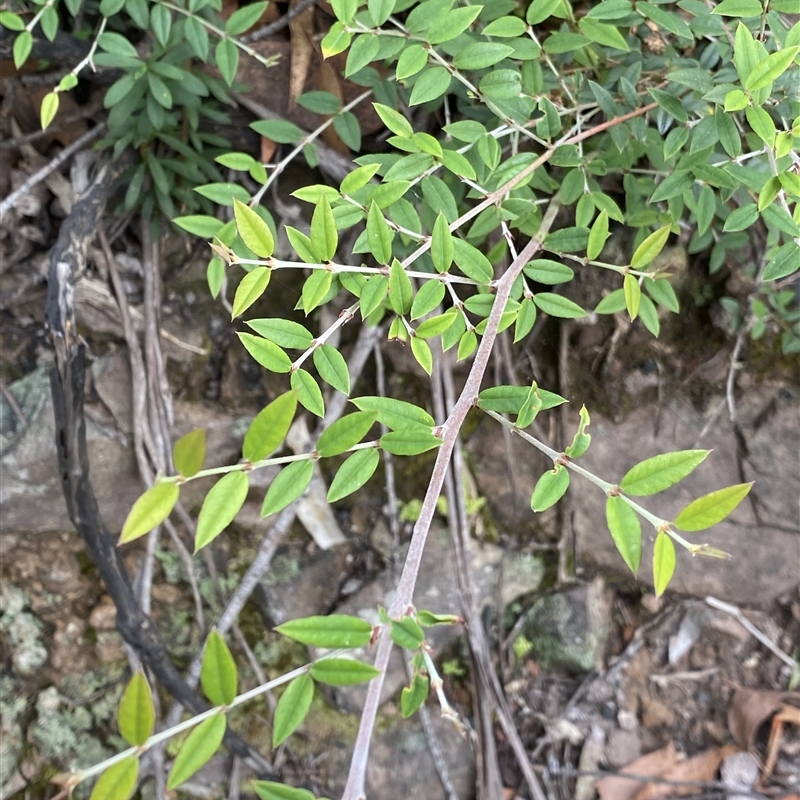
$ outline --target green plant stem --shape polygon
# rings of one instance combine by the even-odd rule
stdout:
[[[239,695],[228,706],[215,706],[174,726],[153,735],[144,744],[129,748],[89,768],[77,772],[70,776],[70,786],[74,786],[103,772],[107,769],[131,756],[140,756],[156,745],[165,742],[179,734],[191,729],[207,719],[220,714],[225,714],[230,710],[289,682],[295,678],[310,671],[315,661],[267,682]],[[321,656],[317,661],[335,657],[347,652],[343,648]]]

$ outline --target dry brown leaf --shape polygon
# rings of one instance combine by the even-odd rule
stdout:
[[[315,85],[320,90],[327,91],[339,99],[341,104],[343,101],[343,93],[339,74],[328,60],[321,62],[320,67],[315,76]],[[345,155],[349,154],[349,149],[341,139],[332,124],[323,132],[322,137],[327,144],[339,152]]]
[[[698,785],[715,780],[721,762],[729,755],[738,751],[732,744],[721,747],[707,750],[700,754],[684,761],[677,762],[669,770],[659,777],[672,782],[688,782],[687,786],[663,783],[652,783],[642,788],[635,796],[635,800],[656,800],[667,797],[696,794],[698,789]]]
[[[621,770],[618,775],[604,777],[596,782],[596,787],[600,800],[633,800],[642,787],[643,780],[622,777],[626,774],[631,774],[655,778],[661,777],[675,765],[677,757],[674,743],[670,742],[666,747],[642,756]]]
[[[800,692],[781,692],[769,690],[756,690],[742,687],[738,687],[735,692],[728,713],[728,726],[733,737],[741,749],[750,750],[753,746],[757,732],[762,725],[785,705],[800,705]]]
[[[313,5],[292,19],[289,24],[291,35],[291,62],[288,111],[294,110],[297,97],[302,94],[311,65],[314,52],[314,30],[315,8]],[[291,0],[289,7],[290,12],[300,0]]]

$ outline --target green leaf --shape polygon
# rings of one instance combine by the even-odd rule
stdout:
[[[416,330],[416,336],[422,339],[426,339],[433,338],[442,334],[452,326],[459,315],[458,309],[452,308],[446,312],[430,318],[421,323]]]
[[[196,56],[204,62],[207,61],[210,46],[209,35],[205,27],[198,18],[189,17],[185,20],[184,31],[184,35],[194,54]]]
[[[522,90],[520,73],[514,69],[497,69],[490,72],[482,78],[479,83],[479,91],[488,98],[496,100],[509,100],[518,97]]]
[[[534,295],[533,299],[537,307],[544,312],[552,316],[572,319],[584,317],[586,313],[582,308],[572,301],[560,295],[546,292],[542,292]]]
[[[426,315],[441,303],[445,294],[445,285],[439,280],[433,279],[425,282],[416,294],[411,308],[410,317],[412,321]]]
[[[457,360],[460,361],[469,357],[477,348],[478,341],[477,336],[474,330],[467,330],[460,336],[459,341],[457,355]],[[443,350],[444,348],[444,336],[443,338]]]
[[[376,413],[378,422],[394,430],[405,430],[415,427],[423,427],[430,431],[435,425],[434,419],[425,410],[405,401],[393,398],[374,396],[364,396],[350,400],[362,411],[371,411]]]
[[[239,57],[239,51],[234,42],[228,39],[221,39],[217,44],[215,50],[215,60],[220,73],[228,86],[232,86],[237,72]]]
[[[454,260],[460,271],[466,276],[480,283],[487,283],[492,280],[494,275],[492,265],[482,252],[462,239],[454,237],[453,241],[454,251]]]
[[[59,104],[59,98],[57,92],[49,92],[43,97],[40,109],[40,118],[41,126],[43,130],[47,128],[54,118],[58,110]]]
[[[155,4],[151,7],[150,16],[150,25],[155,35],[158,42],[162,47],[166,46],[168,41],[172,23],[171,11],[167,7],[160,4]]]
[[[392,243],[394,235],[377,204],[373,201],[370,206],[367,218],[367,241],[371,252],[377,261],[382,264],[388,264],[392,255]]]
[[[440,44],[452,40],[461,34],[472,24],[483,9],[481,5],[472,5],[464,7],[458,7],[434,20],[425,34],[425,40],[430,44]]]
[[[307,315],[317,307],[323,300],[329,292],[333,278],[333,274],[324,269],[320,269],[314,271],[306,280],[303,287],[301,298],[303,310]]]
[[[638,315],[641,299],[641,289],[637,278],[633,275],[629,273],[625,275],[623,285],[623,291],[625,299],[625,305],[631,320],[635,320]]]
[[[588,243],[589,232],[589,228],[567,227],[553,232],[547,235],[544,242],[545,249],[558,253],[566,253],[577,252],[585,249]]]
[[[225,262],[219,257],[215,256],[209,260],[207,268],[207,281],[211,295],[215,299],[219,296],[225,276]]]
[[[119,544],[127,543],[148,533],[163,522],[168,517],[179,497],[179,486],[173,482],[163,482],[156,484],[137,499],[127,517],[120,536]]]
[[[544,21],[554,14],[561,4],[562,0],[532,0],[526,12],[526,21],[531,25],[537,25]]]
[[[514,53],[514,48],[504,44],[489,42],[476,42],[465,47],[457,52],[453,59],[453,63],[456,68],[464,70],[476,70],[490,67],[508,57]]]
[[[347,458],[339,469],[330,486],[327,497],[329,503],[336,502],[351,494],[363,486],[376,470],[380,460],[378,450],[374,448],[357,451]]]
[[[670,233],[670,226],[663,227],[646,237],[636,249],[631,260],[631,267],[635,269],[641,269],[651,263],[661,251],[666,243]]]
[[[263,295],[270,281],[272,270],[267,267],[256,267],[242,278],[236,290],[232,307],[232,319],[238,317]]]
[[[218,714],[205,720],[193,729],[181,747],[176,757],[167,781],[167,789],[172,791],[187,780],[206,764],[217,751],[223,739],[226,727],[226,719],[224,715]]]
[[[237,470],[223,476],[210,490],[203,503],[197,522],[195,544],[195,553],[212,541],[231,523],[242,506],[247,496],[249,481],[247,473]]]
[[[721,0],[723,1],[714,6],[711,12],[712,14],[721,15],[732,17],[752,17],[761,16],[764,10],[760,0]]]
[[[587,247],[587,258],[593,260],[597,258],[602,251],[609,234],[609,218],[607,213],[604,209],[598,216],[591,227]]]
[[[367,6],[373,23],[376,27],[383,25],[394,10],[396,4],[396,0],[368,0]]]
[[[439,213],[433,228],[430,253],[436,270],[441,273],[447,272],[453,260],[454,254],[453,238],[446,219],[443,214]]]
[[[290,621],[276,627],[278,632],[305,645],[330,649],[360,647],[369,643],[372,636],[372,625],[363,619],[348,615],[332,614],[325,616],[313,616]]]
[[[412,616],[405,616],[398,620],[391,620],[391,637],[395,644],[405,649],[412,650],[417,650],[424,640],[424,633],[421,627]]]
[[[693,501],[679,513],[674,523],[675,527],[683,531],[692,532],[704,530],[713,526],[730,515],[749,492],[753,484],[745,483],[727,487],[705,495]]]
[[[564,466],[559,464],[541,476],[536,485],[531,497],[531,507],[533,511],[540,512],[549,508],[561,499],[568,489],[570,482],[569,472]]]
[[[25,27],[25,22],[19,15],[13,12],[5,10],[0,10],[0,25],[12,31],[22,31]]]
[[[525,298],[522,302],[515,322],[514,343],[518,342],[527,336],[531,331],[536,320],[537,312],[535,304],[531,298]]]
[[[176,470],[185,478],[192,478],[202,467],[206,452],[206,432],[202,429],[196,429],[186,434],[175,443],[173,450],[173,462]]]
[[[298,401],[307,409],[312,413],[321,418],[324,417],[325,409],[323,397],[319,386],[317,382],[310,373],[303,369],[299,369],[292,373],[290,381],[292,388],[297,395]]]
[[[323,195],[316,207],[311,221],[310,236],[312,247],[322,262],[329,262],[334,258],[338,244],[338,234],[332,211],[327,198]]]
[[[365,320],[380,306],[388,290],[388,278],[382,275],[372,275],[365,283],[361,290],[360,299],[360,305],[362,316]]]
[[[360,411],[342,417],[333,423],[320,435],[316,448],[321,457],[328,457],[340,454],[348,450],[363,439],[375,422],[377,415],[373,412]]]
[[[24,30],[16,36],[12,49],[14,65],[17,71],[23,66],[31,51],[33,42],[32,34],[29,30]]]
[[[418,44],[411,44],[405,48],[398,59],[396,67],[396,80],[402,81],[420,72],[425,66],[428,60],[428,56],[427,52],[423,46]]]
[[[428,102],[436,99],[442,96],[447,90],[450,84],[451,76],[446,68],[438,65],[426,69],[420,76],[415,83],[410,96],[409,105],[416,105]]]
[[[286,144],[299,142],[305,135],[302,129],[293,123],[283,120],[263,120],[252,123],[250,127],[258,133],[274,142]]]
[[[768,112],[764,108],[751,106],[745,109],[745,115],[748,122],[753,131],[762,139],[768,147],[773,148],[775,143],[776,133],[776,127],[774,122]]]
[[[800,250],[795,242],[787,242],[776,251],[771,257],[766,267],[762,276],[762,281],[769,281],[778,280],[792,274],[800,269]]]
[[[336,22],[331,27],[328,32],[323,38],[320,44],[322,52],[323,58],[327,59],[342,52],[349,47],[351,40],[351,34],[345,30],[344,25],[340,22]]]
[[[642,541],[641,525],[637,514],[624,499],[618,496],[608,496],[606,506],[606,520],[614,542],[623,559],[634,574],[638,571],[641,557]]]
[[[385,434],[381,437],[380,442],[382,449],[394,455],[403,456],[417,455],[438,447],[442,445],[442,439],[427,431],[417,428],[413,428],[409,430],[393,431]]]
[[[341,101],[334,95],[326,91],[310,91],[302,94],[297,98],[298,105],[314,113],[325,115],[330,115],[337,114],[341,108]]]
[[[308,790],[295,788],[284,784],[266,781],[253,781],[252,786],[258,796],[261,800],[316,800],[315,796]]]
[[[279,373],[288,373],[291,369],[292,362],[283,350],[271,341],[246,333],[237,333],[238,336],[245,348],[255,360],[269,371]]]
[[[408,718],[414,714],[425,701],[427,697],[429,688],[429,678],[419,673],[415,673],[410,686],[403,688],[401,695],[401,713],[404,718]]]
[[[662,181],[655,190],[650,198],[650,203],[657,203],[681,195],[693,185],[695,178],[693,174],[690,170],[677,170]]]
[[[314,682],[308,674],[302,674],[290,682],[277,704],[275,711],[273,726],[273,749],[285,741],[299,726],[307,715],[313,699],[314,689]]]
[[[236,36],[246,32],[257,23],[268,6],[268,2],[262,0],[253,4],[240,6],[237,10],[232,13],[225,24],[225,32],[230,36]]]
[[[413,136],[414,132],[411,125],[403,115],[397,111],[387,106],[380,103],[373,103],[376,112],[387,128],[398,136],[409,138]]]
[[[410,345],[412,354],[417,362],[428,375],[432,374],[433,363],[432,354],[430,347],[423,339],[417,336],[412,336],[410,340]]]
[[[748,229],[753,225],[758,218],[758,209],[755,203],[749,203],[736,209],[729,214],[724,224],[723,229],[724,232],[736,232]]]
[[[267,223],[253,210],[234,197],[233,203],[237,229],[245,245],[259,257],[268,258],[273,254],[275,246],[271,231]]]
[[[132,746],[139,746],[144,744],[154,732],[155,712],[150,687],[141,669],[138,669],[134,674],[124,690],[120,703],[118,713],[118,725],[120,733],[127,743]]]
[[[530,387],[524,386],[496,386],[481,391],[478,397],[479,405],[482,409],[494,411],[498,413],[519,414],[521,408],[528,398],[530,391]],[[564,398],[547,390],[537,389],[542,402],[542,410],[546,410],[560,405],[568,401]]]
[[[625,39],[616,27],[605,23],[599,22],[591,18],[583,17],[578,24],[579,29],[593,42],[611,48],[626,51],[630,49]]]
[[[379,670],[372,666],[355,659],[347,658],[328,658],[315,662],[311,667],[310,674],[313,679],[326,684],[336,686],[347,686],[365,682],[379,675]]]
[[[265,338],[284,348],[307,350],[313,343],[313,335],[302,325],[293,321],[279,318],[260,318],[247,321],[247,325]]]
[[[671,285],[666,278],[661,278],[654,281],[649,278],[645,278],[644,285],[653,301],[675,313],[679,313],[679,302]]]
[[[591,40],[586,35],[570,32],[558,32],[550,35],[543,44],[543,48],[546,53],[554,55],[573,52],[590,43]]]
[[[748,76],[745,82],[745,90],[752,92],[768,86],[782,75],[791,65],[800,50],[798,46],[784,48],[769,55],[763,60],[758,62]]]
[[[98,779],[91,793],[90,800],[128,800],[135,789],[139,770],[139,756],[132,755],[109,767]]]
[[[341,194],[351,194],[369,183],[371,179],[380,168],[380,164],[369,164],[358,168],[348,174],[342,181],[340,187]]]
[[[591,435],[586,433],[586,429],[590,423],[590,417],[588,411],[585,406],[582,406],[579,413],[580,420],[578,429],[571,444],[566,448],[565,453],[570,459],[575,459],[585,454],[591,442]]]
[[[395,259],[391,266],[388,284],[388,293],[390,305],[395,313],[399,315],[407,314],[410,311],[413,299],[413,288],[409,278],[399,261]]]
[[[229,649],[223,638],[216,629],[212,629],[206,641],[201,668],[201,685],[206,696],[214,706],[228,706],[236,698],[238,683],[238,678],[236,665]]]
[[[314,350],[313,360],[321,378],[332,387],[346,395],[350,393],[350,379],[347,365],[343,357],[338,350],[330,345],[324,344]]]
[[[375,59],[380,49],[380,45],[379,38],[373,34],[361,34],[354,38],[348,52],[344,71],[345,77],[349,77],[355,73],[362,69]]]
[[[711,451],[705,450],[686,450],[657,455],[639,463],[626,473],[620,483],[621,490],[627,494],[634,496],[645,496],[655,494],[665,490],[676,484],[693,472],[696,467],[703,462]]]
[[[654,544],[653,565],[653,577],[656,596],[660,597],[666,589],[674,573],[676,562],[675,548],[671,538],[663,531],[659,531]]]
[[[262,505],[261,516],[265,517],[280,511],[302,495],[310,483],[314,473],[314,462],[310,459],[304,459],[299,461],[293,462],[284,467],[271,483]]]
[[[524,268],[524,274],[532,280],[542,284],[553,285],[570,281],[574,276],[574,271],[565,265],[550,259],[536,259],[529,262]]]
[[[191,215],[174,218],[173,223],[184,230],[197,236],[210,239],[217,234],[224,224],[220,219],[206,215]]]
[[[277,449],[283,442],[291,426],[295,414],[297,402],[297,395],[293,390],[279,396],[259,412],[250,425],[245,435],[242,450],[244,458],[253,464],[267,457]]]

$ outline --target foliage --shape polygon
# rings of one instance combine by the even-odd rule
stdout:
[[[607,526],[623,561],[635,574],[640,567],[644,519],[655,539],[651,581],[661,595],[678,567],[675,543],[694,555],[727,556],[681,535],[704,530],[732,514],[751,484],[719,488],[663,519],[639,502],[688,478],[709,454],[703,450],[679,451],[645,459],[611,481],[587,471],[579,461],[591,444],[589,411],[582,407],[572,443],[560,453],[527,431],[538,415],[567,401],[538,385],[478,388],[496,333],[510,329],[515,343],[526,340],[540,316],[575,320],[592,314],[621,314],[657,338],[665,315],[679,313],[678,297],[659,256],[673,237],[686,235],[690,254],[707,253],[712,273],[729,261],[754,288],[741,322],[758,338],[770,319],[780,326],[784,351],[800,348],[795,282],[800,265],[800,177],[796,155],[800,139],[800,23],[791,26],[784,15],[798,10],[794,0],[725,0],[715,7],[695,0],[676,3],[609,0],[585,6],[565,0],[501,0],[483,5],[449,0],[330,0],[336,20],[320,44],[325,57],[347,51],[345,75],[372,91],[375,110],[389,132],[389,150],[362,156],[341,184],[304,186],[294,194],[312,207],[310,229],[284,228],[296,259],[275,256],[275,222],[260,201],[273,176],[248,153],[227,153],[216,160],[263,184],[253,197],[244,187],[213,183],[195,187],[201,196],[233,208],[227,223],[206,209],[177,217],[174,224],[211,242],[209,289],[217,297],[228,279],[236,284],[231,317],[241,318],[269,288],[273,271],[294,268],[305,275],[294,313],[280,319],[245,318],[240,343],[263,368],[284,377],[285,391],[255,417],[244,438],[241,463],[204,470],[205,435],[197,430],[175,444],[176,475],[164,476],[136,502],[122,532],[121,543],[140,537],[169,516],[185,482],[216,475],[199,514],[196,549],[207,546],[231,524],[247,496],[252,471],[279,464],[283,468],[264,499],[263,515],[275,514],[305,492],[319,459],[335,459],[328,500],[335,503],[366,485],[379,464],[379,450],[399,457],[437,451],[437,465],[448,460],[460,422],[438,425],[426,409],[391,397],[351,397],[355,409],[328,426],[308,453],[279,454],[299,405],[321,419],[331,393],[352,391],[348,364],[332,343],[337,330],[357,317],[368,326],[384,325],[390,339],[405,343],[422,370],[431,375],[438,349],[473,362],[473,376],[455,408],[477,407],[546,454],[554,464],[537,482],[530,501],[534,513],[558,503],[576,475],[605,493]],[[173,120],[162,87],[177,88],[164,66],[209,56],[209,50],[183,41],[212,25],[211,6],[152,4],[170,13],[149,61],[140,61],[117,39],[100,38],[102,50],[127,73],[111,91],[112,105],[141,103],[137,127],[121,145],[163,137],[159,123]],[[331,617],[290,622],[280,630],[304,644],[325,647],[361,647],[387,632],[395,644],[413,651],[414,677],[400,699],[403,716],[413,714],[433,689],[444,714],[452,715],[425,645],[425,626],[457,622],[401,605],[385,612],[377,629],[358,619]],[[196,729],[183,746],[168,783],[172,788],[191,775],[222,739],[225,709],[254,694],[236,695],[235,667],[220,636],[212,634],[205,649],[203,687],[216,708],[183,724]],[[311,703],[314,681],[345,683],[382,675],[388,651],[379,649],[375,670],[335,657],[293,673],[277,707],[272,744],[283,742],[298,727]],[[616,287],[593,308],[585,308],[568,294],[575,272],[615,275]],[[254,122],[253,128],[315,161],[313,138],[289,122]],[[217,28],[216,64],[229,86],[235,78],[233,31]],[[624,228],[632,231],[632,247],[619,264],[609,259],[606,241]],[[130,754],[118,757],[115,798],[125,797],[134,771]],[[418,107],[441,120],[441,135],[415,129],[409,118]],[[344,309],[329,328],[318,331],[316,310],[336,300]],[[314,102],[349,130],[348,110],[319,95]],[[255,789],[263,798],[308,796],[299,790],[259,783]],[[436,499],[426,496],[413,534],[424,539]],[[125,724],[139,747],[148,724]],[[127,705],[147,715],[140,686]],[[736,264],[735,255],[750,247],[753,264]],[[170,187],[160,187],[148,161],[160,204]],[[352,230],[353,252],[343,254],[341,244]],[[5,13],[2,24],[21,26]]]

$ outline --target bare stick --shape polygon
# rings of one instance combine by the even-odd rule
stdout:
[[[415,525],[409,550],[401,577],[389,612],[390,616],[397,618],[404,614],[411,602],[428,533],[453,449],[455,438],[478,394],[496,336],[498,326],[514,281],[525,265],[541,249],[541,243],[554,220],[558,205],[554,202],[545,215],[539,233],[529,242],[496,285],[496,295],[483,337],[479,346],[464,389],[441,432],[443,443],[439,450],[418,521]],[[380,635],[375,663],[380,674],[370,682],[343,800],[361,800],[364,796],[364,784],[369,751],[369,745],[377,714],[383,682],[392,646],[389,627],[385,625]]]
[[[786,664],[794,670],[799,663],[787,655],[766,637],[756,626],[751,623],[738,607],[732,605],[719,600],[710,596],[705,599],[707,604],[713,608],[724,612],[735,618],[746,630],[775,655]]]
[[[0,202],[0,217],[12,209],[37,185],[69,159],[73,155],[106,130],[106,123],[101,123],[70,144],[46,165],[32,175],[16,190],[10,194]]]
[[[257,42],[274,34],[286,27],[293,19],[312,6],[317,0],[301,0],[296,6],[290,9],[277,20],[257,30],[250,34],[240,37],[241,41],[248,43]]]

